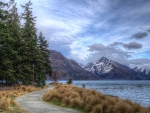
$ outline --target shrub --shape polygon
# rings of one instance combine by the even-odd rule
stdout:
[[[67,82],[67,84],[72,84],[73,80],[72,82],[72,79],[69,79]]]
[[[85,88],[85,84],[82,84],[82,88]]]

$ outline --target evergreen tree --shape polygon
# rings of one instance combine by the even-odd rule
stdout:
[[[50,63],[51,63],[50,60],[50,49],[49,51],[48,46],[49,48],[47,40],[45,40],[45,36],[44,38],[42,31],[41,33],[40,31],[38,39],[39,43],[39,48],[42,54],[43,59],[44,63],[44,65],[46,73],[44,74],[48,74],[51,75],[52,69]]]
[[[24,43],[23,44],[22,49],[21,47],[22,53],[22,60],[23,58],[22,63],[23,64],[21,68],[21,69],[23,76],[22,78],[23,84],[32,84],[30,83],[34,81],[34,59],[35,55],[34,57],[35,50],[37,43],[37,38],[36,31],[37,31],[35,27],[35,19],[32,15],[32,11],[30,7],[33,4],[29,1],[25,6],[22,5],[23,10],[24,8],[24,13],[22,13],[22,17],[24,20],[25,21],[24,26],[22,30],[22,35]]]
[[[38,45],[38,41],[37,37],[36,32],[37,31],[35,27],[35,17],[32,16],[32,11],[30,7],[33,4],[30,1],[24,6],[21,7],[25,9],[25,10],[23,14],[22,15],[25,21],[25,23],[23,29],[23,37],[25,41],[25,48],[23,48],[24,54],[23,52],[24,59],[23,64],[24,62],[24,73],[27,72],[25,76],[24,77],[25,79],[24,83],[30,84],[31,82],[35,82],[40,86],[45,85],[45,74],[44,63],[41,51],[39,49]]]
[[[22,59],[20,58],[22,58],[20,54],[20,49],[22,46],[22,41],[20,23],[20,18],[17,11],[16,4],[14,1],[15,0],[10,0],[9,4],[8,5],[8,12],[9,10],[8,21],[7,20],[6,24],[8,28],[7,28],[9,32],[10,36],[9,36],[10,38],[9,45],[11,49],[9,52],[9,58],[12,63],[11,66],[13,71],[11,72],[12,76],[10,78],[11,84],[16,84],[21,78],[22,74],[20,73],[20,69],[18,68],[20,68],[22,64],[20,63]]]
[[[2,2],[0,2],[0,51],[2,51],[3,45],[4,40],[3,42],[4,39],[2,37],[6,35],[5,33],[6,29],[6,27],[4,23],[6,20],[7,15],[6,17],[7,14],[6,11],[3,9],[6,5]],[[2,52],[0,52],[0,80],[4,81],[2,80],[4,79],[3,75],[4,71],[3,73],[3,58],[4,60],[3,56],[4,56]]]
[[[19,23],[20,23],[18,16],[16,5],[14,1],[15,0],[10,0],[8,4],[7,5],[5,4],[8,8],[7,11],[5,6],[5,12],[4,10],[3,14],[5,18],[5,21],[2,21],[1,19],[1,24],[5,25],[4,26],[3,29],[0,29],[1,35],[0,41],[1,45],[0,52],[1,50],[1,76],[6,80],[6,84],[13,84],[17,83],[18,79],[17,77],[18,75],[16,64],[17,64],[16,61],[19,58],[17,50],[18,50],[18,44],[20,44],[18,36],[19,36],[20,27]]]
[[[32,4],[30,1],[22,7],[24,10],[24,14],[23,12],[20,19],[20,15],[19,17],[17,10],[15,1],[13,0],[9,0],[11,1],[7,4],[2,3],[4,2],[0,2],[0,80],[5,80],[7,85],[8,84],[15,84],[19,82],[21,82],[26,85],[30,84],[35,83],[39,86],[41,86],[45,85],[45,81],[46,79],[45,74],[47,73],[51,73],[51,69],[49,57],[50,56],[50,52],[48,49],[48,44],[44,37],[42,33],[41,32],[39,36],[37,39],[35,24],[35,17],[32,16],[32,8],[30,8]],[[21,27],[20,20],[21,19],[24,21],[23,27]]]
[[[35,71],[34,75],[34,79],[37,84],[37,86],[41,86],[45,85],[46,76],[45,75],[46,71],[45,70],[43,58],[40,50],[38,49],[40,48],[36,48],[36,51],[34,63],[34,73]]]
[[[7,23],[9,14],[7,10],[6,11],[6,6],[8,6],[8,5],[1,2],[0,3],[0,53],[1,51],[0,58],[0,75],[2,79],[6,80],[6,84],[10,83],[11,81],[10,77],[11,78],[12,78],[13,81],[15,79],[11,77],[14,76],[12,74],[13,71],[12,62],[10,59],[10,58],[9,54],[10,56],[12,51],[11,48],[11,44],[12,40],[10,35],[12,35],[9,32],[8,27],[6,23]]]

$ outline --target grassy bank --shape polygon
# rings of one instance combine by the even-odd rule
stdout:
[[[45,101],[49,101],[53,103],[57,104],[61,106],[66,106],[76,108],[78,108],[89,113],[145,113],[150,112],[150,107],[147,108],[143,107],[136,103],[131,102],[130,100],[126,100],[120,99],[116,97],[113,97],[102,94],[94,90],[89,90],[84,88],[80,88],[75,86],[69,85],[64,85],[58,84],[53,90],[49,90],[44,94],[43,98]]]
[[[8,87],[4,87],[0,89],[0,112],[5,113],[25,113],[25,111],[21,110],[17,105],[15,101],[14,102],[15,97],[17,97],[30,92],[36,91],[41,89],[42,88],[38,88],[34,86],[29,85],[31,86],[25,86],[21,85],[21,86]]]

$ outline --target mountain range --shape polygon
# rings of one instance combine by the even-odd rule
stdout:
[[[150,67],[147,67],[143,66],[145,67],[137,66],[132,66],[131,68],[137,72],[140,72],[144,74],[148,77],[150,78]]]
[[[99,79],[101,78],[96,75],[84,69],[75,61],[71,59],[68,59],[59,52],[55,51],[56,50],[51,50],[51,52],[50,59],[52,63],[51,62],[52,68],[53,70],[59,72],[64,73],[66,74],[65,78],[71,78],[77,80],[92,80]],[[62,78],[64,77],[59,77]]]
[[[103,57],[101,58],[96,62],[91,62],[86,65],[83,67],[84,69],[97,75],[101,78],[104,79],[120,79],[133,80],[137,80],[146,79],[149,77],[147,76],[143,73],[141,71],[137,71],[127,66],[111,60],[106,59],[108,58]]]
[[[131,68],[127,66],[111,60],[108,60],[108,59],[104,57],[100,58],[97,62],[91,62],[85,65],[77,63],[75,60],[68,59],[59,52],[55,51],[56,50],[51,50],[51,54],[50,59],[52,63],[51,63],[53,70],[61,72],[66,73],[67,76],[64,78],[71,78],[77,80],[94,80],[103,79],[120,80],[138,80],[149,79],[150,77],[150,68],[143,68],[133,67]]]

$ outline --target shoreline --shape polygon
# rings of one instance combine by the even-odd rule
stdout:
[[[116,97],[108,95],[103,94],[94,90],[90,90],[85,88],[81,88],[76,86],[61,84],[62,85],[58,85],[52,90],[48,91],[44,94],[43,99],[48,102],[50,101],[56,103],[54,102],[59,102],[60,104],[58,105],[63,106],[75,107],[83,109],[88,112],[94,113],[98,113],[101,111],[103,111],[105,113],[104,110],[105,109],[106,109],[108,113],[115,113],[122,112],[120,113],[135,112],[150,112],[150,106],[148,107],[143,107],[136,103],[132,102],[131,101],[127,99],[123,99]],[[85,96],[84,94],[85,92]],[[108,106],[110,107],[107,107]]]
[[[85,84],[85,87],[89,89],[93,89],[99,91],[97,92],[102,92],[103,94],[115,96],[119,97],[119,98],[132,100],[132,102],[140,103],[142,106],[146,107],[150,106],[150,81],[120,81],[116,80],[110,81],[104,80],[106,81],[92,81],[94,80],[90,81],[85,81],[85,80],[83,81],[73,81],[73,85],[80,87],[82,87],[83,84]],[[65,81],[61,81],[59,82],[66,83],[66,81]]]

